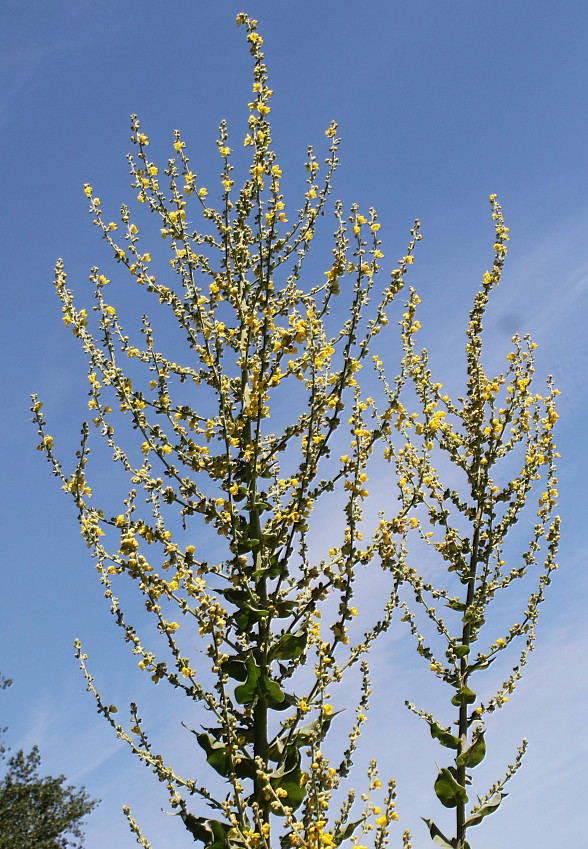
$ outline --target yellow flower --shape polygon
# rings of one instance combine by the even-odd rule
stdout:
[[[444,416],[447,414],[443,411],[439,410],[440,411],[435,412],[429,421],[429,425],[430,429],[435,430],[442,426]]]

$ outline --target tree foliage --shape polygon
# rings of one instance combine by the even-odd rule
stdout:
[[[27,755],[21,749],[6,759],[4,775],[0,780],[0,849],[81,849],[83,842],[82,820],[97,804],[97,800],[91,800],[84,787],[77,789],[72,786],[64,786],[65,777],[41,777],[38,772],[41,759],[36,745]],[[0,690],[8,687],[13,682],[0,676]],[[0,751],[0,755],[4,755],[7,749],[3,746]]]
[[[366,653],[387,630],[398,605],[416,638],[418,653],[452,690],[455,730],[411,705],[428,723],[432,736],[454,753],[454,763],[440,770],[433,789],[443,805],[456,809],[456,837],[447,840],[431,820],[425,820],[436,844],[465,849],[465,832],[498,806],[506,778],[500,781],[467,812],[469,773],[486,753],[484,716],[508,701],[533,642],[538,605],[553,568],[559,525],[551,517],[556,497],[552,433],[555,389],[543,397],[531,390],[533,345],[516,337],[505,374],[486,379],[481,362],[482,319],[491,290],[499,283],[508,237],[499,205],[490,197],[495,228],[494,261],[475,298],[467,333],[467,396],[453,403],[431,376],[426,353],[415,350],[417,295],[411,288],[400,321],[403,350],[398,374],[386,375],[385,355],[391,303],[403,289],[420,235],[416,221],[405,254],[383,279],[378,215],[334,204],[335,233],[323,280],[303,280],[303,268],[331,191],[339,143],[334,122],[325,132],[330,146],[323,166],[309,147],[302,209],[289,213],[281,189],[282,172],[270,139],[271,92],[256,22],[240,14],[253,59],[253,93],[243,145],[252,155],[245,179],[238,185],[227,125],[221,122],[217,144],[221,167],[219,209],[213,206],[191,165],[179,131],[162,177],[149,155],[150,141],[133,115],[130,165],[139,213],[122,206],[120,223],[110,220],[90,185],[84,186],[92,218],[110,249],[114,266],[177,323],[173,340],[143,315],[139,341],[126,332],[108,293],[116,286],[98,266],[91,270],[96,318],[77,306],[60,260],[54,279],[65,323],[79,340],[88,359],[90,424],[85,423],[73,473],[62,470],[37,397],[32,404],[41,442],[56,475],[77,506],[82,534],[93,556],[112,613],[140,668],[155,682],[164,681],[202,709],[202,726],[184,731],[228,788],[225,795],[178,771],[156,751],[137,704],[130,704],[127,719],[97,691],[80,643],[76,649],[90,692],[110,725],[167,788],[169,802],[195,840],[208,847],[335,847],[347,841],[385,846],[396,814],[394,781],[383,788],[373,760],[362,796],[345,788],[371,693]],[[493,598],[535,567],[545,542],[544,569],[520,622],[473,655]],[[88,477],[93,425],[128,484],[120,506],[113,511],[95,505]],[[547,469],[547,487],[540,500],[538,524],[520,565],[507,568],[500,550],[542,469]],[[354,665],[362,669],[358,703],[344,752],[327,758],[325,738],[338,718],[336,689]],[[517,666],[495,696],[482,700],[470,687],[473,679],[519,636],[525,644]],[[419,540],[433,546],[447,568],[447,580],[438,587],[414,569],[411,558]],[[141,242],[140,217],[145,208],[154,215],[169,253],[168,265],[159,264]],[[367,510],[369,477],[376,472],[398,482],[398,492],[379,512]],[[354,605],[358,575],[386,587],[380,610],[358,612]],[[133,584],[157,629],[133,623],[118,598]],[[432,462],[439,453],[455,467],[464,490],[443,484]],[[333,521],[328,550],[319,550],[325,500],[342,522]],[[419,604],[434,627],[444,658],[429,643],[416,621]],[[523,469],[506,483],[495,476],[500,462],[508,471],[511,455]],[[143,847],[151,845],[127,809],[130,826]]]
[[[80,825],[83,818],[93,810],[97,802],[90,799],[84,788],[78,789],[64,785],[65,777],[41,777],[38,771],[41,761],[38,750],[35,746],[29,754],[19,751],[7,759],[7,769],[0,783],[0,849],[72,849],[83,846],[83,832]]]

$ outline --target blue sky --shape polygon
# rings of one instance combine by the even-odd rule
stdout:
[[[585,2],[538,3],[534,0],[402,0],[321,0],[226,2],[203,0],[4,1],[0,13],[0,140],[3,166],[1,214],[3,301],[2,319],[3,569],[0,670],[15,682],[0,698],[0,725],[9,725],[8,742],[15,748],[39,744],[46,772],[65,774],[104,801],[87,826],[87,849],[136,846],[119,808],[129,802],[156,849],[181,849],[193,844],[178,825],[159,811],[163,801],[151,777],[111,735],[86,692],[72,653],[73,638],[81,637],[93,659],[93,672],[112,702],[145,701],[165,748],[189,766],[193,765],[178,732],[183,706],[151,694],[115,633],[69,504],[39,454],[28,411],[30,391],[43,394],[55,441],[73,452],[85,405],[85,363],[63,325],[51,282],[56,257],[64,256],[72,286],[82,291],[90,266],[105,259],[105,251],[88,219],[82,185],[88,181],[114,213],[130,196],[125,154],[129,149],[129,114],[137,112],[162,164],[170,153],[173,128],[181,129],[196,170],[207,176],[219,167],[214,141],[221,117],[241,135],[250,87],[250,56],[234,16],[244,10],[260,21],[272,86],[274,141],[294,208],[301,192],[306,145],[324,143],[324,129],[336,118],[343,141],[334,193],[346,206],[377,207],[386,257],[401,256],[413,219],[422,219],[423,233],[411,279],[422,297],[422,337],[440,381],[459,387],[466,316],[479,279],[492,258],[487,194],[497,192],[512,234],[506,272],[486,322],[489,363],[499,363],[514,332],[531,333],[538,344],[538,374],[552,372],[561,391],[559,425],[561,513],[564,521],[560,569],[542,613],[537,648],[525,678],[506,709],[490,717],[488,783],[498,776],[523,735],[531,740],[527,760],[500,812],[471,837],[476,849],[588,847],[584,826],[587,742],[582,729],[588,699],[585,522],[588,276],[587,50],[588,8]],[[397,631],[374,654],[373,680],[383,699],[374,699],[365,745],[368,755],[377,748],[383,773],[398,777],[401,824],[414,830],[415,846],[431,845],[419,818],[438,815],[431,788],[440,751],[427,739],[427,730],[402,707],[405,697],[428,705],[430,683],[403,633]],[[330,253],[312,260],[326,269]]]

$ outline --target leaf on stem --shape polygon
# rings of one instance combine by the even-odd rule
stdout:
[[[455,844],[453,840],[447,839],[433,821],[429,819],[422,818],[426,825],[428,826],[432,840],[443,849],[455,849]]]
[[[479,824],[483,818],[497,810],[503,798],[507,796],[507,793],[496,793],[480,808],[474,811],[466,821],[463,827],[470,827]]]
[[[456,760],[456,765],[459,767],[465,767],[469,768],[474,767],[482,761],[486,753],[486,746],[484,738],[484,732],[482,732],[467,750],[461,753]]]
[[[440,768],[439,773],[434,785],[434,789],[437,796],[440,801],[445,807],[452,808],[456,807],[460,804],[466,804],[468,800],[467,794],[465,788],[459,784],[451,773],[447,768]]]

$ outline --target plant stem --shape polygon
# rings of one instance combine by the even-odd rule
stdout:
[[[478,506],[474,520],[474,530],[472,542],[472,549],[468,573],[467,589],[462,634],[462,645],[470,647],[472,633],[472,617],[470,612],[475,596],[475,583],[478,559],[478,551],[480,539],[480,525],[483,513],[483,495],[480,489],[481,465],[478,460],[476,472],[476,485]],[[468,704],[463,698],[459,706],[458,729],[458,735],[460,742],[456,755],[456,760],[468,747]],[[456,849],[464,849],[466,840],[466,803],[460,801],[456,808]],[[467,687],[469,680],[469,653],[460,659],[460,689]],[[466,766],[456,766],[456,780],[462,787],[466,788]]]

